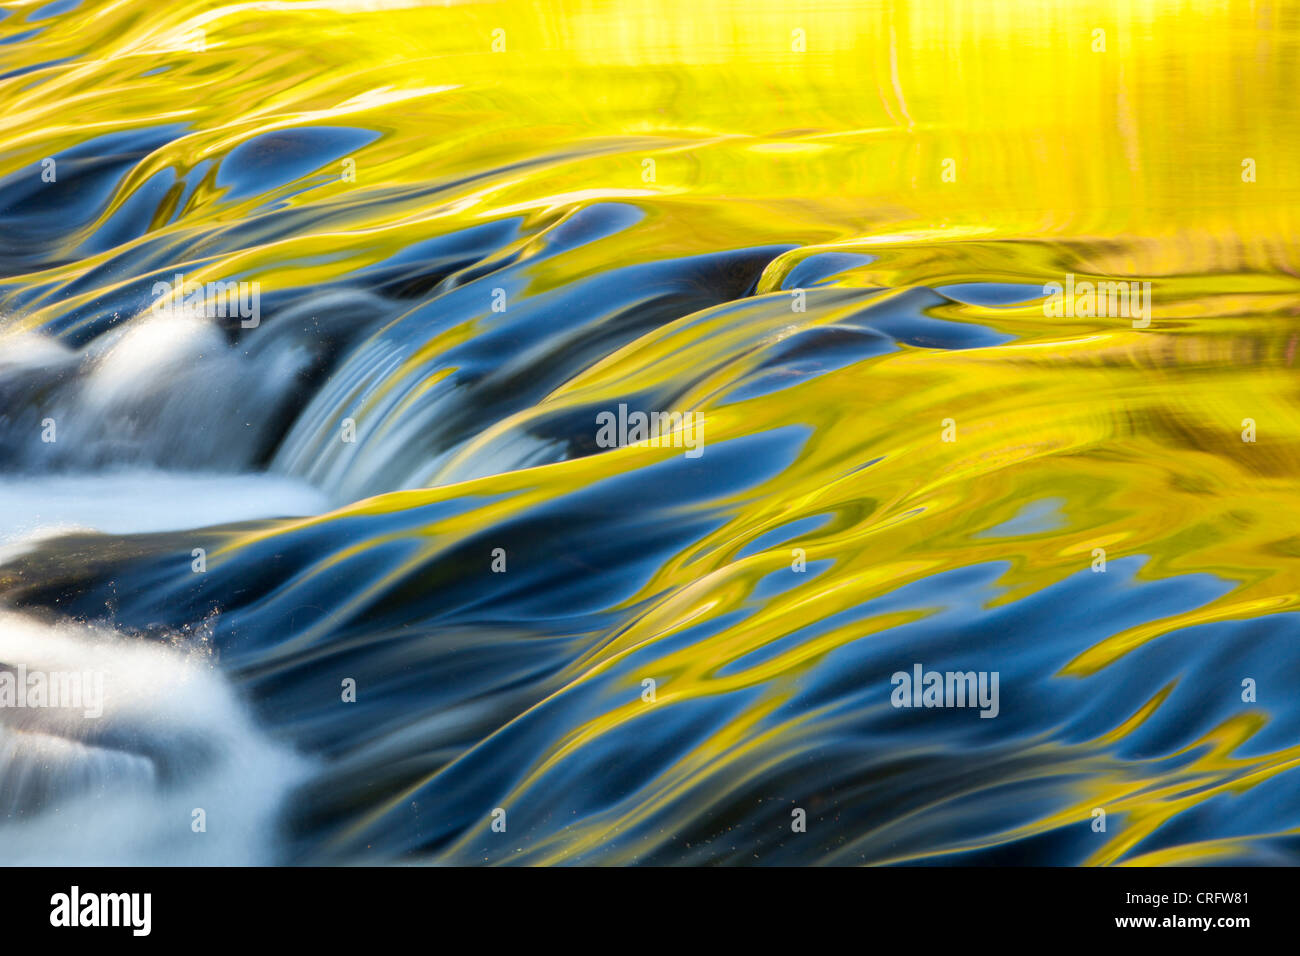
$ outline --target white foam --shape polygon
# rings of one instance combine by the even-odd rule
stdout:
[[[6,336],[1,342],[0,379],[14,378],[5,391],[26,396],[6,419],[3,438],[11,443],[15,461],[25,472],[72,466],[130,465],[233,472],[250,468],[294,410],[292,398],[315,359],[315,343],[287,327],[233,345],[213,320],[193,315],[155,315],[147,311],[74,352],[49,337],[28,335]],[[48,440],[35,426],[57,425],[56,440]]]
[[[272,474],[211,475],[145,470],[83,474],[0,477],[0,545],[12,545],[78,529],[117,534],[185,529],[259,518],[296,517],[321,513],[330,507],[325,494],[301,480]]]
[[[276,815],[286,795],[313,770],[309,761],[261,733],[198,639],[174,645],[125,637],[109,629],[71,623],[47,624],[17,613],[0,610],[0,661],[10,670],[24,665],[28,672],[92,672],[103,675],[103,715],[95,719],[76,709],[0,707],[0,865],[257,865],[276,861]],[[195,809],[204,810],[206,831],[194,832]]]

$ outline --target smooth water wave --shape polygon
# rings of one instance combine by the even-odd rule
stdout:
[[[0,541],[10,536],[0,571],[0,662],[10,669],[51,654],[124,680],[102,726],[0,724],[0,862],[1100,864],[1292,863],[1300,852],[1300,672],[1297,355],[1300,287],[1292,254],[1300,167],[1290,90],[1278,74],[1300,41],[1294,12],[1214,9],[1195,30],[1164,3],[1039,5],[965,0],[916,5],[561,3],[548,15],[521,4],[116,4],[88,2],[47,17],[23,6],[0,23]],[[892,674],[925,669],[999,673],[999,712],[891,707]],[[1152,283],[1151,326],[1120,317],[1047,314],[1045,284],[1067,277]],[[179,272],[198,281],[259,281],[260,321],[159,313],[151,290]],[[619,408],[700,413],[705,450],[597,443],[597,415]],[[1101,13],[1112,44],[1104,57],[1088,46]],[[189,829],[194,807],[208,807],[208,843]]]

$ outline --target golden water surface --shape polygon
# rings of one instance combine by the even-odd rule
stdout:
[[[411,807],[475,806],[425,847],[424,858],[476,862],[895,862],[1024,847],[1024,861],[1153,864],[1292,859],[1300,829],[1296,608],[1300,593],[1297,217],[1300,209],[1300,5],[1266,2],[863,0],[167,3],[87,0],[41,17],[42,3],[6,4],[0,42],[0,179],[10,183],[97,136],[164,131],[24,259],[25,233],[9,232],[0,337],[43,331],[75,342],[150,271],[260,281],[263,298],[347,281],[425,241],[494,222],[515,224],[477,269],[508,268],[511,306],[555,301],[564,317],[636,288],[619,268],[763,248],[752,286],[621,335],[618,315],[599,325],[606,338],[524,403],[496,410],[398,475],[392,469],[408,415],[464,371],[461,348],[494,329],[490,271],[472,305],[435,304],[474,276],[408,303],[420,316],[364,332],[352,380],[335,375],[317,395],[318,435],[300,421],[269,467],[307,475],[333,494],[337,513],[224,531],[210,561],[218,570],[333,528],[330,541],[250,614],[308,605],[309,582],[345,581],[328,617],[267,636],[259,668],[288,667],[325,647],[337,622],[441,593],[426,572],[467,542],[510,547],[520,523],[613,481],[619,501],[575,499],[574,514],[607,508],[614,558],[551,527],[544,551],[574,579],[622,560],[629,573],[587,600],[590,618],[560,625],[554,608],[458,622],[561,643],[565,651],[469,738],[446,741],[377,804],[361,807],[323,841],[342,855],[375,843]],[[695,463],[674,448],[629,447],[528,459],[520,441],[634,396],[705,415],[706,453]],[[889,675],[913,665],[1002,672],[999,719],[891,711]],[[1045,315],[1042,285],[1067,277],[1151,283],[1152,319]],[[329,442],[347,413],[371,430],[351,459]],[[549,331],[540,312],[542,342],[571,357],[596,331]],[[519,808],[508,852],[491,843],[493,806]],[[837,343],[883,331],[888,349],[840,356]],[[533,339],[499,346],[530,375]],[[791,807],[809,809],[809,833],[790,834]],[[473,794],[455,782],[475,758]],[[318,141],[268,134],[321,128]],[[369,553],[382,567],[342,573]]]

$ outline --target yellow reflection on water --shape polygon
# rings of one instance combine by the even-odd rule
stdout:
[[[1042,283],[1072,274],[1153,282],[1153,326],[1096,318],[1047,318],[1037,301],[1007,307],[949,302],[929,314],[1001,332],[1005,343],[963,352],[907,347],[744,402],[721,402],[752,345],[839,322],[864,307],[856,297],[798,314],[698,313],[642,337],[460,450],[431,489],[372,498],[343,509],[359,515],[477,494],[493,503],[430,530],[425,550],[354,596],[357,608],[424,559],[535,505],[678,452],[634,447],[506,475],[477,474],[474,454],[530,420],[669,383],[732,352],[738,357],[682,399],[705,414],[711,445],[797,423],[812,437],[780,475],[721,504],[727,521],[656,571],[627,606],[646,606],[629,627],[573,662],[555,691],[604,674],[630,652],[662,642],[663,705],[765,684],[771,695],[688,751],[635,812],[581,821],[562,843],[534,848],[544,863],[578,856],[667,801],[690,817],[689,784],[796,739],[814,715],[773,717],[801,675],[831,650],[925,615],[918,609],[827,629],[750,667],[732,666],[792,632],[949,569],[1006,561],[994,607],[1035,594],[1087,568],[1093,549],[1144,560],[1139,580],[1203,573],[1225,582],[1225,594],[1194,610],[1151,616],[1070,654],[1062,678],[1093,676],[1153,640],[1193,625],[1295,610],[1300,596],[1295,476],[1300,469],[1300,422],[1294,376],[1300,296],[1292,259],[1300,186],[1295,110],[1300,10],[1280,3],[958,1],[911,3],[633,0],[432,4],[349,2],[177,4],[88,3],[74,16],[25,24],[35,4],[15,5],[0,37],[42,25],[41,33],[0,53],[3,69],[39,68],[0,84],[0,177],[101,134],[175,122],[187,131],[139,163],[78,241],[95,234],[152,174],[169,168],[202,183],[161,206],[150,235],[27,279],[69,281],[146,239],[192,237],[257,214],[268,195],[231,196],[207,162],[262,133],[311,125],[361,127],[381,134],[354,153],[355,183],[329,168],[273,195],[285,208],[320,203],[356,212],[342,227],[294,232],[234,254],[195,256],[185,271],[200,280],[238,273],[273,291],[329,281],[392,256],[414,240],[517,214],[538,234],[581,206],[608,199],[639,207],[646,221],[533,270],[532,294],[617,265],[772,243],[801,247],[772,265],[757,293],[784,298],[782,278],[815,252],[869,256],[824,287],[852,292],[976,282]],[[1090,807],[1104,804],[1133,820],[1090,859],[1118,863],[1161,823],[1195,803],[1296,767],[1297,748],[1241,759],[1231,751],[1266,724],[1266,709],[1224,720],[1193,764],[1122,766],[1102,755],[1114,741],[1038,746],[1045,763],[1082,774],[1077,804],[1029,829],[1085,824]],[[804,547],[829,570],[760,603],[752,595],[762,577],[789,565],[788,547],[738,554],[766,531],[820,513],[837,517]],[[630,703],[589,718],[519,779],[516,798],[572,753],[638,717]],[[1058,530],[1011,540],[980,535],[1043,497],[1061,500]],[[397,373],[433,386],[438,356],[476,331],[468,324],[432,340]],[[34,328],[103,292],[102,288],[39,302],[7,328]],[[667,647],[684,628],[747,607],[753,612],[703,643]],[[1137,858],[1179,863],[1226,852],[1223,841]],[[382,205],[363,201],[386,189],[441,183],[436,199],[400,191]],[[293,526],[233,538],[226,555]],[[959,443],[939,442],[941,421],[960,422]],[[1259,441],[1240,441],[1245,418],[1258,423]]]

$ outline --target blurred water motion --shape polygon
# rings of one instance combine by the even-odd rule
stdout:
[[[215,862],[684,863],[1295,864],[1300,850],[1300,717],[1297,345],[1297,78],[1300,8],[1263,2],[680,2],[155,4],[9,3],[0,24],[0,498],[11,537],[0,557],[0,663],[37,665],[42,627],[56,647],[137,679],[99,728],[38,725],[46,767],[0,711],[0,863],[135,860],[194,863],[189,798],[242,807],[239,843],[212,841]],[[914,669],[1000,674],[999,713],[891,706],[892,675]],[[706,450],[596,443],[596,415],[619,408],[700,413]],[[179,274],[192,281],[258,283],[260,319],[159,312],[155,287]],[[1044,310],[1045,284],[1150,282],[1151,319]],[[141,705],[139,667],[168,680],[199,667],[198,692]],[[59,809],[86,811],[84,843],[46,840]],[[141,665],[141,641],[175,654]]]

